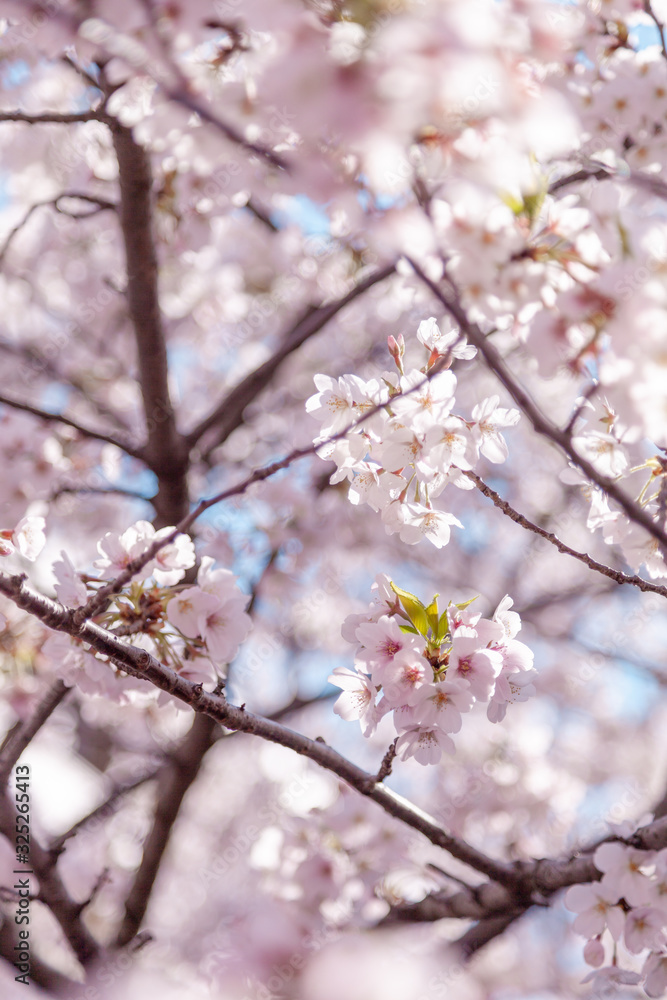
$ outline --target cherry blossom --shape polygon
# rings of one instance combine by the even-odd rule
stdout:
[[[10,555],[16,552],[30,561],[34,561],[42,550],[46,542],[46,537],[44,532],[45,522],[43,517],[32,515],[26,515],[18,523],[14,529],[0,532],[0,555]]]
[[[61,603],[69,607],[77,607],[85,604],[87,597],[87,589],[78,575],[69,557],[65,551],[61,551],[61,559],[53,563],[53,571],[58,582],[55,587],[56,593]]]
[[[667,993],[663,662],[667,491],[667,69],[664,0],[474,0],[351,3],[280,0],[64,3],[0,0],[2,48],[0,249],[2,301],[0,415],[0,675],[0,771],[9,779],[0,839],[4,910],[11,920],[18,858],[13,798],[19,766],[30,765],[31,981],[44,995],[169,996],[182,980],[198,996],[399,999],[541,995],[566,1000],[579,993],[577,956],[582,948],[592,995]],[[0,964],[1,995],[21,994],[8,934]]]
[[[487,713],[490,722],[502,721],[509,704],[525,700],[534,693],[531,650],[508,635],[514,635],[522,627],[517,612],[508,612],[513,602],[508,596],[502,599],[494,619],[483,619],[480,613],[452,603],[439,616],[437,596],[427,609],[416,596],[401,590],[381,573],[372,587],[379,592],[367,615],[351,614],[342,625],[343,638],[361,644],[355,655],[356,671],[337,667],[328,680],[344,690],[334,709],[343,719],[360,719],[365,737],[373,734],[379,719],[391,712],[398,738],[395,750],[403,760],[413,755],[419,763],[438,763],[442,752],[452,753],[456,750],[449,734],[462,731],[462,716],[471,710],[476,701],[489,702]]]
[[[596,851],[594,858],[596,867],[604,873],[603,885],[613,887],[613,891],[618,893],[617,898],[625,897],[632,906],[640,906],[648,901],[650,894],[650,881],[643,869],[652,862],[652,857],[650,853],[635,850],[620,844],[610,843],[601,845]]]

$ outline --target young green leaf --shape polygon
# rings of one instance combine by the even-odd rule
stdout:
[[[410,620],[415,627],[418,633],[426,637],[429,627],[429,622],[424,605],[416,596],[398,587],[392,582],[391,587],[397,595]]]

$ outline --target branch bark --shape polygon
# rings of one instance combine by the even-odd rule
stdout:
[[[60,604],[36,592],[26,585],[24,577],[0,574],[0,590],[20,607],[34,615],[50,628],[64,632],[86,643],[126,672],[151,683],[187,704],[197,712],[207,715],[230,730],[248,733],[289,748],[336,774],[362,794],[379,803],[387,812],[423,834],[433,843],[447,851],[459,860],[500,883],[514,886],[518,880],[511,866],[488,857],[463,841],[449,834],[427,814],[404,798],[376,781],[376,776],[365,772],[323,742],[312,740],[278,723],[229,704],[222,695],[205,691],[202,687],[179,675],[145,651],[125,643],[95,623],[88,621],[80,625],[75,624],[72,615]]]
[[[656,593],[667,598],[667,587],[651,583],[636,575],[628,574],[598,562],[587,554],[574,549],[561,541],[553,533],[549,532],[532,522],[517,511],[495,491],[488,486],[477,474],[472,471],[463,470],[463,474],[467,476],[475,485],[479,491],[493,502],[496,507],[518,524],[548,541],[561,553],[567,554],[581,562],[589,568],[612,580],[620,585],[629,584],[644,592]]]
[[[510,371],[496,347],[485,337],[480,328],[469,320],[458,298],[453,284],[449,281],[450,291],[446,294],[429,278],[414,260],[407,256],[405,258],[418,276],[440,302],[484,358],[489,369],[493,372],[528,418],[537,433],[549,439],[577,465],[588,479],[595,483],[623,509],[631,521],[641,526],[660,543],[663,550],[667,553],[667,535],[642,507],[625,494],[615,482],[601,475],[588,460],[578,454],[572,446],[570,435],[562,430],[544,415],[527,392]]]
[[[312,336],[316,334],[343,308],[370,288],[384,280],[395,272],[395,262],[377,270],[361,281],[349,292],[338,300],[314,309],[310,307],[283,337],[278,348],[268,360],[234,387],[210,414],[185,436],[190,450],[208,430],[216,427],[215,443],[209,444],[207,452],[223,443],[242,422],[244,410],[272,380],[280,367],[287,358]]]
[[[49,908],[60,925],[68,941],[80,963],[85,966],[95,959],[99,952],[99,946],[84,924],[81,915],[81,906],[73,901],[67,892],[55,868],[51,854],[40,845],[36,838],[32,834],[30,844],[30,863],[39,881],[39,891],[38,898]],[[12,801],[3,793],[0,797],[0,830],[13,846],[15,841],[16,813]]]
[[[51,686],[30,717],[12,729],[0,749],[0,788],[4,788],[8,780],[13,767],[36,734],[63,700],[70,689],[65,684],[62,680],[58,679]]]
[[[33,405],[13,399],[5,394],[0,394],[0,404],[29,413],[45,421],[61,423],[72,428],[85,437],[111,444],[123,451],[130,456],[142,461],[144,460],[144,453],[143,449],[119,437],[87,427],[77,421],[62,414],[51,413]]]
[[[158,478],[159,488],[154,500],[157,527],[174,524],[182,519],[188,508],[187,473],[187,453],[177,429],[168,383],[168,366],[166,344],[158,298],[158,267],[152,216],[152,176],[149,153],[133,139],[131,130],[107,118],[119,166],[120,205],[119,212],[127,265],[127,298],[137,346],[139,377],[147,430],[147,440],[144,450],[145,460]]]
[[[157,804],[154,815],[152,828],[145,843],[141,862],[125,902],[125,913],[116,941],[117,947],[122,947],[130,942],[138,932],[147,908],[151,893],[178,814],[185,795],[197,777],[205,754],[215,741],[216,722],[210,716],[196,715],[191,728],[182,746],[172,754],[170,764],[163,769],[158,777]]]

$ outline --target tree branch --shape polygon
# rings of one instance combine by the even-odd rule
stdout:
[[[169,391],[167,351],[158,298],[158,269],[152,219],[152,175],[148,151],[134,141],[131,130],[108,118],[119,167],[120,205],[120,218],[127,265],[127,298],[137,346],[139,377],[147,430],[147,441],[143,452],[146,462],[158,477],[159,487],[155,500],[158,527],[178,522],[188,510],[187,475],[187,455],[177,428]]]
[[[139,929],[147,908],[151,892],[176,819],[185,795],[197,777],[205,754],[215,741],[216,721],[209,715],[196,715],[191,728],[182,746],[171,754],[169,763],[158,776],[157,802],[151,830],[144,845],[142,859],[130,890],[125,901],[125,914],[117,936],[116,945],[121,948],[132,940]]]
[[[137,778],[124,784],[116,785],[102,803],[77,822],[71,827],[52,841],[49,848],[50,853],[56,855],[62,852],[67,841],[74,837],[83,829],[94,823],[111,815],[118,801],[123,797],[142,785],[157,777],[165,765],[161,764]]]
[[[232,389],[210,414],[184,437],[190,450],[211,427],[216,427],[215,443],[209,446],[208,452],[223,443],[242,422],[244,410],[272,380],[279,368],[288,357],[311,337],[320,331],[343,308],[370,288],[394,274],[396,266],[394,262],[376,271],[361,281],[348,293],[332,303],[315,308],[309,307],[291,328],[281,339],[281,344],[269,359]]]
[[[65,192],[57,197],[38,202],[30,206],[21,219],[9,232],[0,251],[0,263],[3,261],[14,238],[27,223],[37,208],[53,206],[60,214],[65,214],[73,218],[87,218],[91,215],[103,210],[115,210],[117,206],[113,203],[104,199],[77,192]],[[60,200],[65,198],[78,199],[93,204],[96,208],[84,214],[68,212],[59,205]]]
[[[561,553],[567,554],[581,562],[589,568],[620,584],[629,584],[644,592],[651,592],[667,598],[667,587],[650,583],[639,576],[625,573],[600,563],[587,554],[574,549],[559,540],[556,535],[547,531],[520,514],[506,501],[501,498],[499,494],[492,489],[473,471],[463,470],[463,474],[471,480],[482,494],[491,499],[495,506],[516,523],[548,541]]]
[[[487,918],[479,922],[469,929],[458,939],[454,942],[454,946],[458,948],[466,961],[475,953],[492,940],[504,932],[506,928],[523,915],[523,911],[518,911]]]
[[[449,834],[424,812],[382,784],[377,784],[375,776],[365,772],[324,743],[303,736],[274,721],[253,714],[228,703],[222,695],[205,691],[201,684],[196,684],[181,676],[145,651],[125,643],[91,621],[79,626],[74,624],[70,612],[61,605],[36,592],[26,585],[24,576],[8,576],[0,573],[0,591],[52,629],[64,632],[88,644],[97,652],[109,658],[123,671],[151,683],[187,704],[197,712],[207,715],[230,730],[248,733],[289,748],[336,774],[357,790],[380,804],[385,811],[422,833],[433,843],[441,847],[458,859],[498,882],[513,886],[517,880],[511,866],[494,860],[457,838]]]
[[[111,596],[117,593],[165,546],[171,544],[179,534],[187,532],[195,521],[208,509],[232,497],[244,494],[251,485],[265,480],[302,458],[314,454],[324,446],[345,437],[349,432],[362,424],[387,405],[383,402],[372,406],[346,428],[323,440],[317,440],[311,445],[301,449],[295,449],[279,461],[257,469],[243,480],[208,499],[201,500],[195,508],[177,524],[171,532],[163,538],[151,543],[142,554],[131,560],[118,576],[100,589],[86,604],[72,612],[72,619],[75,625],[81,625],[86,619],[94,616],[104,610]],[[447,357],[442,357],[425,375],[426,382],[436,376],[447,363]],[[401,396],[408,396],[423,387],[422,381],[408,389],[392,396],[392,401]]]
[[[141,461],[145,461],[144,449],[134,445],[113,435],[84,426],[77,421],[63,415],[51,413],[33,405],[19,401],[0,393],[0,403],[5,405],[31,414],[45,421],[61,423],[74,429],[85,437],[111,444],[133,457]]]
[[[652,8],[651,0],[644,0],[644,9],[653,21],[658,31],[659,35],[663,58],[667,59],[667,49],[665,37],[665,31],[664,26]]]
[[[52,685],[29,718],[21,722],[11,730],[0,748],[0,788],[4,788],[15,764],[38,731],[65,697],[70,689],[62,680],[58,679]]]
[[[570,436],[549,420],[540,410],[527,392],[510,371],[495,346],[489,342],[477,325],[469,321],[464,309],[461,305],[452,282],[447,278],[451,291],[446,294],[429,278],[415,261],[407,256],[405,258],[422,281],[427,286],[455,320],[460,329],[483,356],[489,369],[494,373],[529,420],[537,433],[551,440],[578,466],[589,480],[595,483],[622,507],[629,519],[642,527],[659,542],[667,553],[667,534],[654,522],[646,511],[624,493],[615,482],[599,474],[592,464],[576,452],[572,446]]]
[[[77,958],[84,966],[90,963],[98,955],[99,947],[81,919],[80,905],[71,899],[55,869],[50,853],[43,848],[32,833],[30,843],[30,864],[39,880],[39,891],[38,898],[49,908],[60,925]],[[3,793],[0,797],[0,830],[13,848],[15,842],[16,812],[13,803]]]
[[[17,109],[12,111],[0,111],[0,122],[22,122],[28,124],[70,124],[104,120],[102,113],[94,110],[72,113],[45,112],[37,114],[28,113]]]

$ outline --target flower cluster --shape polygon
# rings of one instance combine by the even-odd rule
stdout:
[[[139,645],[184,676],[198,683],[216,682],[221,669],[234,658],[252,625],[245,610],[249,599],[239,590],[235,575],[227,569],[214,569],[212,557],[202,557],[195,586],[178,586],[185,573],[195,562],[194,544],[188,535],[180,534],[134,575],[133,580],[96,619],[118,638]],[[99,578],[78,573],[65,551],[53,565],[56,595],[62,604],[69,607],[82,607],[93,594],[95,584],[115,577],[155,541],[168,536],[175,529],[166,527],[156,531],[148,522],[139,521],[121,534],[107,533],[98,544],[100,558],[93,564],[100,574]],[[42,648],[43,654],[56,665],[64,679],[91,694],[103,694],[107,697],[124,698],[126,691],[146,689],[146,685],[132,677],[119,676],[108,662],[104,664],[79,641],[59,633],[49,637]]]
[[[596,987],[612,982],[636,985],[641,983],[648,997],[660,997],[667,991],[667,850],[655,851],[640,850],[618,842],[606,842],[599,846],[594,855],[595,866],[602,874],[601,881],[592,884],[576,885],[569,889],[565,898],[565,907],[578,914],[573,924],[576,931],[589,939],[584,949],[584,958],[595,970],[583,982],[593,982]],[[631,956],[644,956],[641,973],[620,967],[618,962],[621,945]],[[604,966],[608,945],[612,948],[612,962]]]
[[[321,458],[335,462],[337,470],[331,478],[331,484],[350,480],[348,497],[353,504],[366,503],[381,514],[387,533],[398,533],[402,541],[414,545],[424,537],[440,548],[448,543],[452,526],[463,527],[455,515],[433,508],[432,501],[442,493],[448,483],[467,490],[474,486],[463,470],[471,470],[481,454],[494,463],[503,463],[509,454],[500,428],[516,425],[520,415],[518,410],[500,408],[497,395],[484,399],[473,408],[471,420],[454,413],[457,378],[451,370],[444,370],[454,359],[469,360],[476,352],[457,331],[441,332],[434,317],[421,323],[416,336],[429,353],[428,362],[420,369],[403,370],[404,339],[389,337],[389,349],[398,370],[366,381],[352,374],[335,379],[325,375],[316,375],[314,380],[319,392],[307,400],[306,410],[320,420],[322,437],[337,435],[356,422],[347,436],[324,443],[317,453]]]
[[[359,719],[364,736],[372,736],[381,717],[391,712],[398,737],[396,751],[402,760],[412,756],[421,764],[438,763],[443,752],[455,753],[451,734],[461,731],[462,715],[470,710],[476,701],[488,703],[487,716],[492,723],[503,720],[509,702],[524,701],[534,693],[533,654],[527,646],[515,638],[521,626],[519,615],[510,609],[514,602],[506,595],[490,620],[469,609],[470,601],[459,604],[451,603],[440,615],[436,595],[427,607],[417,597],[399,588],[383,573],[375,579],[376,597],[366,614],[348,616],[342,628],[343,637],[360,645],[355,658],[355,670],[337,667],[328,680],[343,690],[333,710],[345,720]]]

